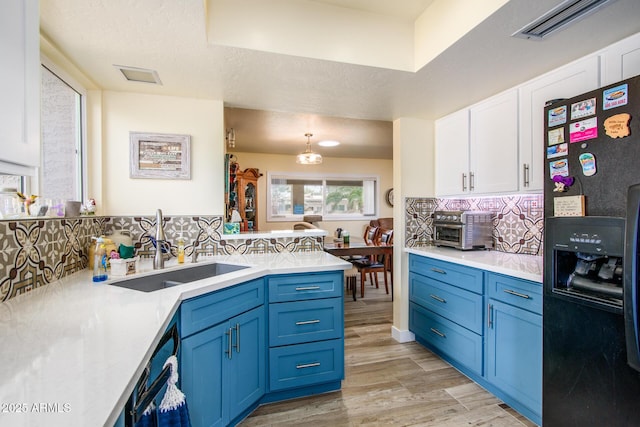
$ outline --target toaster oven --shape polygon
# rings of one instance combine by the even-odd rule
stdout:
[[[435,211],[432,216],[433,222],[433,240],[435,245],[452,247],[461,250],[484,249],[490,249],[494,247],[493,238],[493,215],[491,212],[479,211]]]

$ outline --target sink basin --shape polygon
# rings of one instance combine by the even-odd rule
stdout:
[[[193,267],[177,270],[165,271],[152,275],[141,277],[110,283],[110,285],[123,287],[144,292],[152,292],[158,290],[180,285],[207,278],[217,276],[247,268],[247,266],[217,263],[211,264],[204,264]]]

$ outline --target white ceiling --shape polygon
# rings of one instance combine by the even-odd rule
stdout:
[[[369,157],[391,158],[390,123],[385,127],[379,124],[403,117],[434,119],[522,82],[625,37],[640,31],[640,0],[617,0],[602,10],[541,42],[514,38],[510,35],[557,4],[560,0],[511,0],[416,73],[214,44],[207,42],[206,0],[41,0],[41,33],[94,82],[96,87],[104,89],[223,100],[228,109],[225,114],[226,125],[236,129],[237,150],[292,153],[303,151],[306,131],[314,134],[313,143],[326,135],[344,142],[340,148],[314,149],[327,156],[351,156],[354,151],[367,152]],[[333,10],[356,10],[411,22],[436,0],[277,0],[325,4]],[[127,65],[157,70],[163,83],[159,86],[126,82],[112,64]],[[381,137],[375,138],[365,129],[368,124],[384,129]],[[248,112],[241,109],[264,110],[258,118],[246,119]],[[250,31],[239,18],[233,23],[237,31]],[[469,3],[472,8],[477,0],[446,0]],[[360,119],[350,125],[346,119]],[[350,137],[345,136],[347,130],[353,130]]]

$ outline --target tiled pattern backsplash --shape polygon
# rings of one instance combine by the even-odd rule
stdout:
[[[88,217],[53,219],[33,219],[0,221],[0,301],[4,301],[88,267],[88,250],[92,236],[121,231],[129,232],[135,245],[137,254],[143,256],[153,256],[154,249],[149,236],[155,234],[155,217]],[[181,235],[185,241],[185,253],[188,258],[195,249],[200,254],[233,254],[289,252],[322,250],[322,237],[222,240],[222,216],[164,216],[164,230],[174,256],[178,239]]]
[[[431,214],[437,210],[476,210],[489,211],[495,214],[493,225],[493,234],[496,250],[511,253],[542,255],[542,246],[544,219],[543,195],[522,195],[460,199],[416,198],[407,198],[405,215],[406,225],[406,246],[411,247],[425,246],[432,244],[433,228]]]
[[[155,217],[88,217],[53,219],[33,219],[0,221],[0,301],[4,301],[88,267],[88,250],[92,236],[121,231],[129,232],[140,256],[152,256],[154,252],[149,236],[155,233]],[[495,213],[494,234],[496,250],[513,253],[536,254],[541,255],[543,224],[543,195],[520,195],[489,198],[458,199],[406,198],[406,245],[410,247],[431,245],[432,227],[431,214],[438,209],[455,210],[459,209],[488,210]],[[165,216],[163,225],[174,256],[177,240],[181,235],[185,241],[186,256],[190,257],[195,248],[198,253],[219,254],[272,253],[322,250],[322,237],[222,240],[222,216]]]

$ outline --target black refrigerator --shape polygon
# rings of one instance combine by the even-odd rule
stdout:
[[[543,423],[544,427],[599,426],[640,426],[640,362],[638,340],[637,250],[640,196],[640,142],[640,75],[572,98],[550,101],[545,108],[545,200],[543,330]]]

